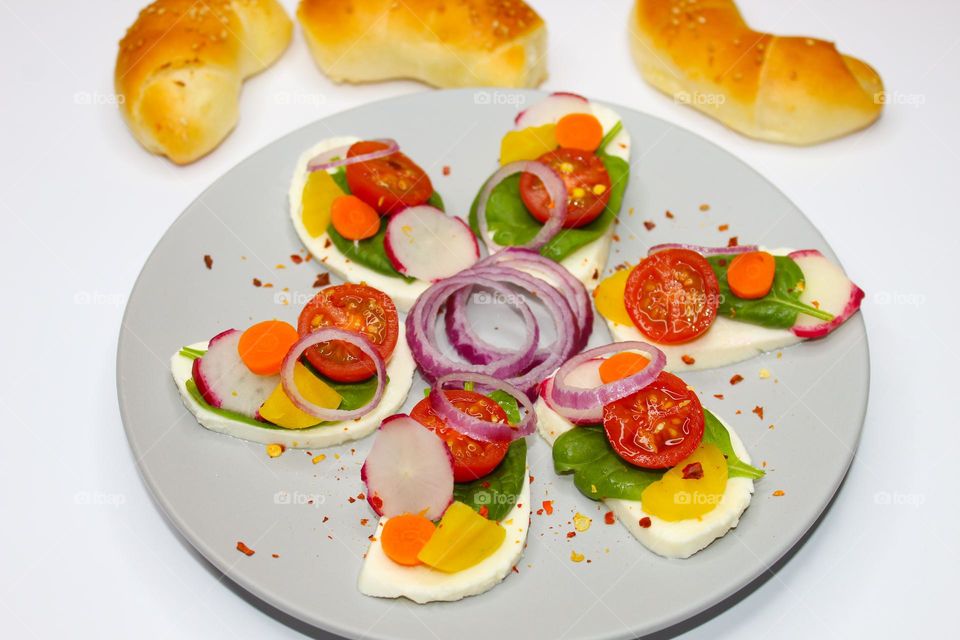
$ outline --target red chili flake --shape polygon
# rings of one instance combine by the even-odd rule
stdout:
[[[383,507],[382,499],[378,496],[375,495],[370,497],[369,501],[372,507],[378,512],[382,511],[382,505]]]
[[[249,557],[250,556],[254,555],[255,551],[250,548],[242,541],[238,541],[236,547],[237,550]]]
[[[359,492],[361,493],[358,493],[357,498],[359,500],[365,500],[366,498],[365,494],[363,492]]]
[[[652,522],[650,518],[648,517],[644,517],[639,520],[639,526],[643,528],[648,528],[651,526]]]
[[[347,498],[348,502],[352,504],[356,502],[356,498],[355,498],[351,496]]]
[[[700,211],[705,212],[710,210],[710,205],[708,204],[702,204],[698,207]]]
[[[367,518],[361,518],[360,521],[361,526],[367,526],[369,519]]]
[[[567,532],[566,536],[568,539],[573,538],[576,536],[576,532],[574,531],[571,531]]]
[[[682,470],[682,475],[683,479],[702,479],[704,475],[702,466],[700,462],[696,462],[686,465]]]
[[[547,501],[543,501],[542,506],[547,515],[553,515],[553,501],[549,500],[545,500]]]
[[[722,394],[713,394],[713,398],[714,397],[717,399],[723,400],[724,399],[724,395]]]
[[[280,555],[276,553],[272,553],[271,556],[272,558],[276,559],[280,557]]]
[[[656,226],[657,225],[653,222],[648,220],[649,221],[644,221],[643,224],[647,231],[652,231]]]
[[[729,224],[722,224],[718,226],[718,231],[723,232],[727,231],[729,228]]]
[[[738,374],[736,374],[731,377],[729,382],[731,385],[735,385],[739,383],[744,379],[742,375]]]
[[[368,540],[372,542],[376,542],[377,540],[377,538],[372,534],[368,536]]]
[[[529,482],[532,484],[534,482],[535,478],[533,475],[530,475],[529,478]]]
[[[618,242],[620,241],[620,238],[618,234],[613,234],[612,237],[613,241]]]
[[[203,256],[203,260],[205,265],[208,270],[212,269],[213,261],[212,257],[208,254],[207,254]]]
[[[772,495],[778,497],[784,496],[785,494],[786,493],[782,490],[775,490]]]
[[[738,238],[737,236],[733,236],[729,238],[727,245],[729,247],[737,247],[738,245]]]
[[[444,176],[449,176],[451,172],[451,167],[447,165],[446,165],[442,167],[442,172]]]
[[[325,240],[324,246],[324,250],[325,249],[329,248],[332,244],[332,242],[329,237]]]
[[[300,255],[296,254],[291,254],[290,257],[291,261],[295,264],[300,264],[303,262],[303,258]]]
[[[614,514],[612,511],[607,511],[604,516],[604,520],[605,524],[612,525],[616,522]]]
[[[264,283],[263,286],[265,288],[272,288],[274,285],[271,283]]]
[[[665,217],[669,219],[673,219],[675,217],[673,213],[669,210],[666,210],[665,213]]]
[[[536,511],[537,515],[543,515],[544,511],[542,508]]]
[[[328,516],[324,516],[322,520],[322,523],[325,523],[329,521],[329,517]]]
[[[752,408],[752,413],[756,414],[761,420],[762,420],[764,416],[764,411],[762,406],[756,405],[753,410]]]
[[[252,282],[254,287],[261,287],[262,285],[262,281],[257,278],[253,278]]]
[[[481,487],[485,489],[486,489],[490,488],[491,484],[487,481],[485,481],[481,483]]]
[[[479,515],[480,515],[485,518],[487,518],[489,514],[489,510],[487,506],[488,505],[482,505],[478,511]]]
[[[518,574],[519,574],[519,571],[516,565],[515,564],[512,568],[512,571]]]
[[[326,286],[330,283],[330,277],[329,273],[324,272],[317,275],[317,276],[312,286],[315,288]]]
[[[598,280],[600,274],[598,269],[595,269],[593,273],[592,278],[594,280]]]
[[[688,365],[692,365],[695,364],[695,360],[692,356],[684,354],[685,355],[682,355],[681,359],[684,363]]]

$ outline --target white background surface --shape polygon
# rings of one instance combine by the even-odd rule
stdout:
[[[167,226],[203,188],[248,154],[305,123],[363,102],[426,89],[416,83],[394,82],[360,87],[332,86],[313,65],[299,31],[279,64],[245,84],[239,128],[210,157],[183,169],[141,150],[126,130],[111,97],[116,44],[141,7],[137,0],[66,2],[0,0],[0,188],[3,355],[0,401],[5,435],[0,451],[0,635],[7,637],[295,637],[299,632],[252,606],[223,577],[200,561],[167,524],[144,489],[125,441],[116,403],[114,359],[123,306],[141,265]],[[629,1],[531,0],[550,26],[548,89],[568,89],[658,115],[711,139],[754,166],[793,199],[819,227],[868,296],[863,309],[872,353],[872,393],[861,448],[834,506],[803,547],[762,586],[725,611],[686,631],[685,638],[922,636],[954,627],[960,520],[956,487],[960,478],[953,369],[960,356],[955,337],[957,273],[958,85],[960,4],[949,2],[743,0],[740,7],[753,25],[766,31],[821,36],[875,65],[893,99],[879,123],[861,134],[809,149],[788,148],[747,140],[646,87],[630,61],[624,27]]]

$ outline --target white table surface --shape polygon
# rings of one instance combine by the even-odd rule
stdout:
[[[409,81],[357,87],[333,85],[312,65],[300,32],[278,64],[244,86],[240,125],[216,152],[185,169],[142,151],[126,130],[111,96],[116,44],[141,7],[137,0],[36,1],[0,0],[0,185],[3,309],[0,468],[0,635],[7,637],[293,637],[308,630],[264,610],[198,557],[168,525],[141,483],[121,427],[115,391],[115,348],[125,300],[146,257],[171,222],[207,185],[244,157],[302,124],[367,101],[427,89]],[[950,2],[744,0],[741,8],[754,25],[768,31],[823,36],[875,65],[893,98],[879,123],[861,134],[812,148],[790,148],[751,141],[660,95],[644,84],[630,61],[624,27],[629,0],[531,0],[550,25],[549,88],[572,90],[655,114],[716,142],[755,167],[794,200],[818,226],[868,294],[863,308],[872,352],[872,393],[860,451],[831,510],[802,547],[761,586],[725,609],[679,631],[692,638],[925,636],[955,625],[960,466],[954,388],[948,367],[960,359],[949,330],[957,315],[958,143],[960,5]]]

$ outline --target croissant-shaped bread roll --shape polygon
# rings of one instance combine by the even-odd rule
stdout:
[[[645,79],[656,88],[700,110],[743,134],[764,140],[801,145],[817,143],[867,127],[879,117],[883,103],[883,84],[878,74],[864,61],[839,53],[833,43],[808,37],[782,37],[751,30],[742,18],[733,0],[637,0],[628,24],[633,55]]]
[[[364,82],[398,78],[412,78],[439,87],[500,86],[507,87],[535,87],[546,78],[546,26],[536,12],[521,0],[300,0],[298,18],[317,64],[333,81]]]
[[[179,165],[192,162],[215,148],[235,126],[238,118],[238,101],[243,80],[271,65],[285,49],[291,39],[292,23],[276,0],[157,0],[142,11],[121,42],[115,70],[116,91],[122,97],[121,110],[133,134],[142,145],[152,152],[165,155]]]

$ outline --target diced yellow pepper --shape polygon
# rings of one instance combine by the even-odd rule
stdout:
[[[555,150],[558,145],[555,133],[556,125],[551,123],[545,125],[525,128],[520,130],[508,132],[501,141],[500,164],[505,165],[511,162],[525,160],[535,160],[545,153]]]
[[[601,281],[594,291],[594,298],[597,310],[601,315],[613,322],[623,325],[632,326],[633,322],[626,309],[624,300],[626,283],[632,269],[617,269],[613,274]]]
[[[718,447],[712,444],[702,444],[690,456],[666,472],[659,481],[653,483],[644,490],[641,496],[642,507],[645,512],[667,521],[676,521],[697,518],[713,510],[721,500],[725,492],[728,479],[728,469],[726,460]]]
[[[497,522],[486,519],[469,506],[460,502],[455,502],[449,506],[441,519],[435,532],[418,554],[418,560],[435,569],[448,573],[460,571],[476,565],[494,553],[505,542],[506,530]]]
[[[280,383],[260,408],[259,413],[265,419],[281,427],[292,429],[300,429],[314,426],[320,423],[319,419],[301,410],[295,406],[284,391]],[[294,370],[294,382],[297,388],[306,399],[325,408],[335,409],[339,407],[342,398],[337,392],[322,380],[313,375],[304,365],[297,363]]]
[[[326,231],[330,223],[332,201],[345,194],[327,171],[319,170],[309,173],[301,196],[302,220],[307,232],[313,237],[318,237]]]

